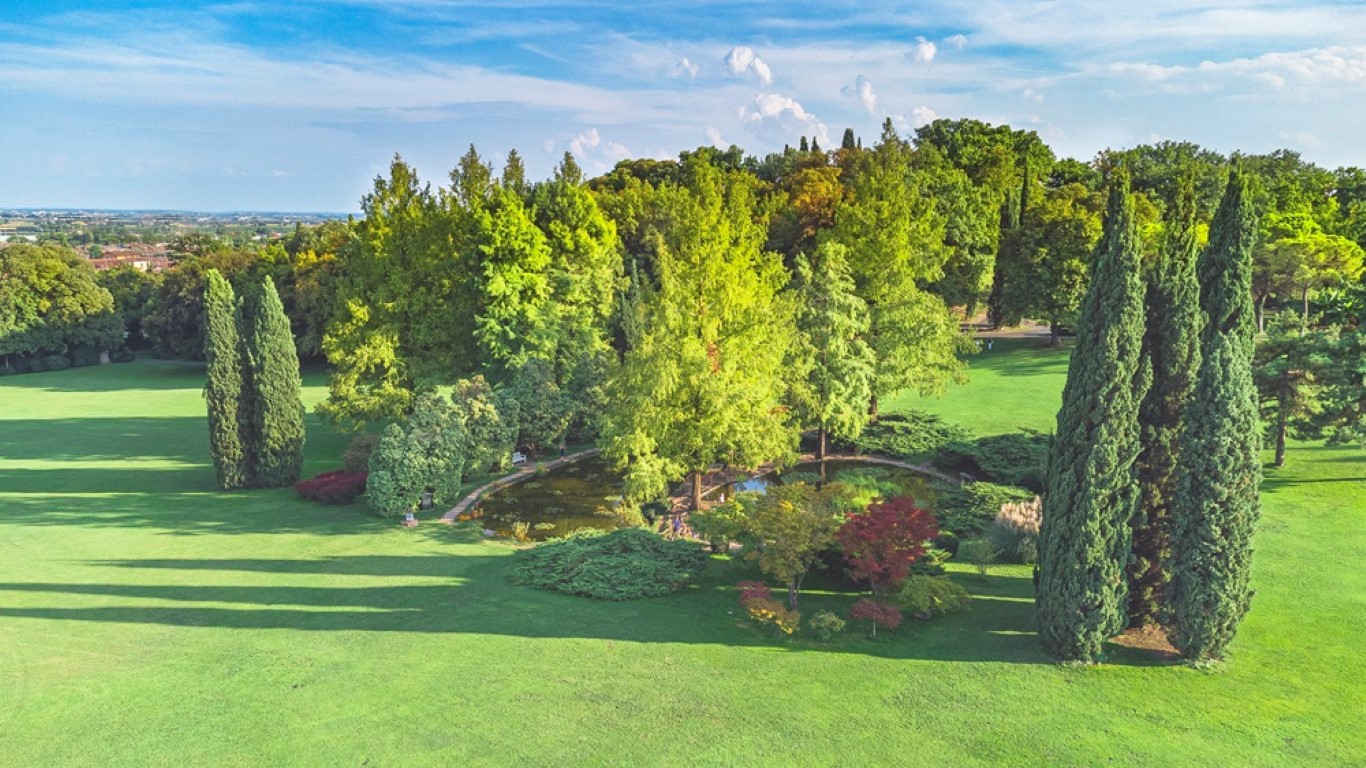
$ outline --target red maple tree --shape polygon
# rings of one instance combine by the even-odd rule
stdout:
[[[837,534],[854,577],[868,581],[874,594],[882,597],[898,586],[908,577],[910,566],[925,554],[929,540],[938,535],[937,523],[933,515],[916,505],[911,497],[895,497],[870,505],[865,514],[850,514]]]

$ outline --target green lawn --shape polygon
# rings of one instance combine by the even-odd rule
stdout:
[[[857,632],[830,646],[771,636],[740,617],[732,584],[755,574],[745,565],[716,560],[700,584],[671,597],[609,605],[507,585],[510,546],[483,541],[471,528],[423,525],[410,531],[370,516],[364,506],[330,508],[297,501],[289,490],[220,493],[213,489],[201,397],[202,369],[186,363],[140,363],[0,379],[0,765],[366,764],[730,764],[1360,765],[1366,752],[1364,672],[1366,452],[1294,445],[1286,468],[1268,474],[1256,567],[1257,597],[1227,665],[1213,672],[1159,664],[1139,651],[1120,651],[1102,668],[1076,669],[1050,664],[1036,642],[1028,571],[997,566],[986,580],[960,569],[954,576],[975,595],[974,612],[867,640]],[[901,399],[898,404],[933,409],[982,433],[1052,425],[1067,354],[1000,342],[974,361],[974,380],[939,400]],[[334,468],[345,442],[310,419],[307,472]],[[850,596],[826,593],[804,597],[804,610],[847,607]],[[321,376],[309,376],[309,401],[323,395]]]

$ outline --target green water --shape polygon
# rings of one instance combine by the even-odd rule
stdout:
[[[611,470],[601,458],[594,456],[548,471],[539,473],[526,481],[492,493],[476,506],[482,513],[482,524],[504,536],[512,536],[514,523],[521,522],[528,523],[527,536],[533,540],[542,540],[566,535],[581,528],[613,529],[617,526],[610,512],[621,492],[621,475]]]
[[[780,473],[776,472],[721,487],[711,494],[710,498],[719,501],[722,497],[729,498],[737,492],[762,492],[771,485],[787,482],[838,482],[857,485],[881,496],[910,496],[927,508],[932,509],[935,496],[932,479],[909,469],[866,462],[846,460],[826,460],[823,477],[819,461],[799,464]]]
[[[541,540],[562,536],[581,528],[614,529],[618,526],[610,512],[621,493],[621,475],[609,468],[604,460],[595,456],[536,475],[520,484],[492,493],[477,505],[484,526],[503,536],[512,536],[515,523],[526,523],[528,539]],[[862,462],[844,460],[826,462],[825,477],[828,482],[837,481],[865,488],[870,496],[908,495],[932,510],[935,496],[931,479],[911,470]],[[729,498],[738,491],[762,491],[770,485],[797,481],[815,483],[821,479],[819,462],[798,464],[780,474],[776,473],[721,487],[709,495],[711,499]]]

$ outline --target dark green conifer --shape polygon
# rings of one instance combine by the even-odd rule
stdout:
[[[265,277],[255,298],[252,312],[248,313],[250,321],[247,349],[254,399],[251,417],[255,444],[252,448],[253,485],[260,487],[279,487],[297,482],[300,473],[305,433],[301,395],[302,388],[296,349],[287,316],[272,280]]]
[[[804,153],[810,151],[810,145],[806,136],[804,135],[800,137],[799,147],[799,151]]]
[[[205,316],[205,356],[207,363],[207,379],[204,391],[208,412],[210,448],[219,487],[225,491],[249,485],[248,447],[242,443],[239,421],[244,388],[242,346],[239,330],[239,311],[232,287],[216,269],[207,271],[204,300]]]
[[[1101,653],[1103,643],[1124,628],[1128,587],[1124,576],[1138,491],[1133,467],[1139,451],[1138,408],[1147,387],[1148,371],[1141,358],[1144,323],[1144,291],[1134,211],[1127,174],[1120,169],[1112,180],[1103,237],[1096,253],[1091,283],[1083,303],[1061,409],[1049,456],[1040,543],[1037,606],[1041,638],[1051,651],[1069,660],[1094,661]]]
[[[1205,324],[1201,336],[1201,364],[1187,420],[1177,492],[1173,506],[1172,574],[1168,602],[1173,616],[1168,637],[1182,653],[1193,660],[1220,660],[1248,609],[1252,595],[1249,582],[1253,535],[1259,514],[1260,450],[1258,409],[1251,368],[1254,328],[1251,289],[1251,253],[1256,230],[1251,198],[1241,173],[1233,172],[1211,228],[1210,244],[1201,254],[1197,268]]]
[[[1135,516],[1131,558],[1128,569],[1129,587],[1129,626],[1136,627],[1162,622],[1162,593],[1170,578],[1170,508],[1176,491],[1182,434],[1186,425],[1186,414],[1199,366],[1201,321],[1198,284],[1195,271],[1197,252],[1193,179],[1187,175],[1181,182],[1160,252],[1147,274],[1147,324],[1143,353],[1153,373],[1152,384],[1140,407],[1142,449],[1138,461],[1139,513]]]
[[[841,148],[847,150],[852,150],[856,148],[856,140],[854,132],[852,128],[845,128],[842,138]]]

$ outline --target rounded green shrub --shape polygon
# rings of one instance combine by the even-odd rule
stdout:
[[[911,575],[903,584],[896,597],[896,601],[904,610],[921,619],[928,619],[939,615],[970,610],[970,596],[964,587],[944,577]]]
[[[667,540],[654,533],[638,528],[627,528],[609,532],[583,530],[559,539],[554,539],[519,554],[519,561],[509,578],[515,584],[598,599],[614,601],[661,596],[677,590],[695,578],[707,564],[708,556],[701,543],[681,539]]]

